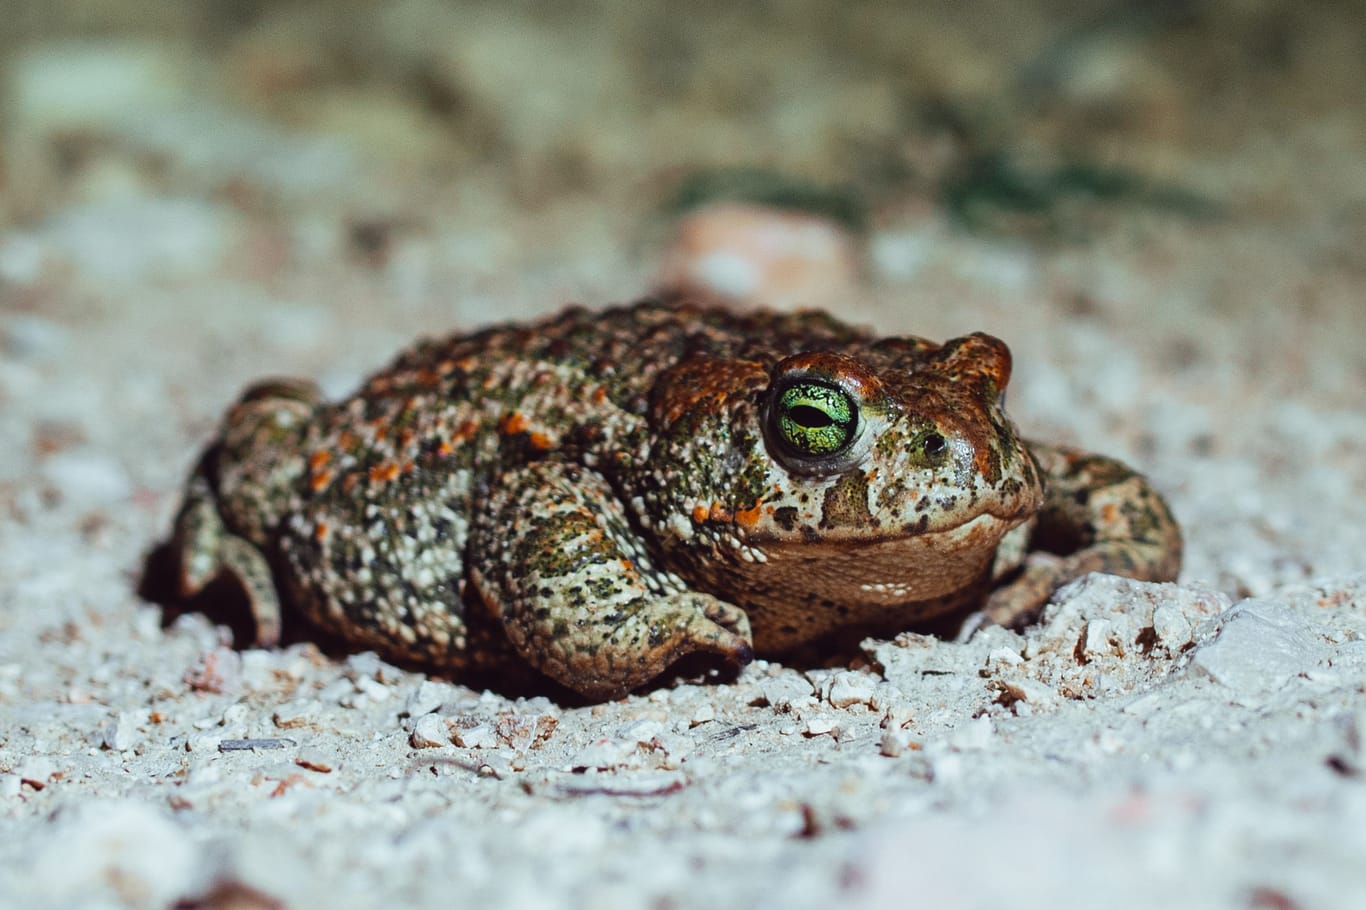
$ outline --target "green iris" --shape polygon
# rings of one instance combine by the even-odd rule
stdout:
[[[822,456],[838,453],[849,444],[853,436],[857,420],[857,408],[848,393],[838,387],[814,382],[799,382],[782,391],[777,408],[778,426],[782,439],[796,451],[807,455]]]

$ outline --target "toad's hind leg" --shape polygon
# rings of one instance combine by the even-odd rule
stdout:
[[[251,542],[231,532],[223,522],[207,469],[215,453],[211,450],[202,460],[188,483],[184,503],[176,518],[170,547],[177,566],[177,584],[179,596],[189,599],[199,594],[211,583],[221,578],[227,578],[237,583],[246,597],[255,627],[254,644],[270,648],[279,643],[281,629],[280,604],[270,568],[264,556]]]
[[[1047,479],[1047,498],[1031,537],[1029,554],[1019,575],[991,594],[985,609],[987,620],[1002,625],[1018,625],[1034,619],[1057,587],[1090,572],[1110,573],[1146,581],[1173,581],[1180,571],[1182,548],[1181,532],[1164,500],[1145,478],[1116,460],[1075,450],[1030,443]]]
[[[246,389],[224,418],[219,440],[204,452],[188,482],[183,505],[176,519],[170,547],[178,566],[179,595],[191,599],[218,578],[236,581],[246,597],[255,625],[254,643],[268,648],[279,643],[281,631],[281,606],[270,565],[262,551],[279,520],[279,512],[303,466],[298,444],[322,397],[315,384],[304,380],[275,379],[259,382]]]
[[[715,655],[731,665],[746,665],[753,655],[748,619],[742,610],[706,594],[687,590],[676,578],[653,568],[618,499],[602,476],[579,466],[544,460],[515,469],[500,476],[473,522],[469,552],[472,578],[486,604],[501,621],[514,648],[541,672],[593,699],[615,698],[653,679],[682,657],[698,653]]]

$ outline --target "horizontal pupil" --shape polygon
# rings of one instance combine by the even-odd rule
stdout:
[[[798,425],[810,429],[817,429],[830,426],[835,422],[827,413],[815,407],[807,405],[800,405],[792,408],[789,412],[789,418]]]

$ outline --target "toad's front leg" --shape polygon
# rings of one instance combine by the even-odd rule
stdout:
[[[731,665],[746,665],[754,656],[748,620],[741,609],[703,593],[688,591],[675,577],[653,568],[618,499],[602,476],[581,466],[552,461],[537,462],[508,471],[498,477],[472,525],[469,551],[470,577],[521,656],[551,678],[594,699],[618,697],[658,676],[679,658],[695,653],[715,654]]]
[[[1034,619],[1057,587],[1090,572],[1110,573],[1146,581],[1174,581],[1181,566],[1182,540],[1180,530],[1164,500],[1143,476],[1114,459],[1065,448],[1032,443],[1030,447],[1046,476],[1047,496],[1030,539],[1030,551],[1019,574],[991,595],[984,611],[989,622],[1017,626]]]

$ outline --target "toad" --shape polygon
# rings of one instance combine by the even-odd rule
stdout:
[[[310,382],[279,380],[255,384],[233,406],[191,475],[171,541],[181,594],[189,598],[223,577],[244,590],[262,646],[278,641],[284,602],[318,626],[388,658],[456,675],[520,661],[591,699],[611,699],[644,685],[691,654],[736,667],[760,655],[782,657],[842,633],[891,634],[938,617],[981,609],[993,623],[1021,623],[1036,615],[1058,586],[1087,572],[1110,572],[1147,580],[1172,580],[1179,570],[1182,538],[1166,504],[1145,478],[1113,459],[1021,439],[1002,407],[1012,363],[1006,344],[980,332],[938,344],[918,337],[881,338],[818,312],[736,314],[724,309],[649,301],[599,312],[573,308],[548,319],[419,343],[343,401],[327,402]]]

